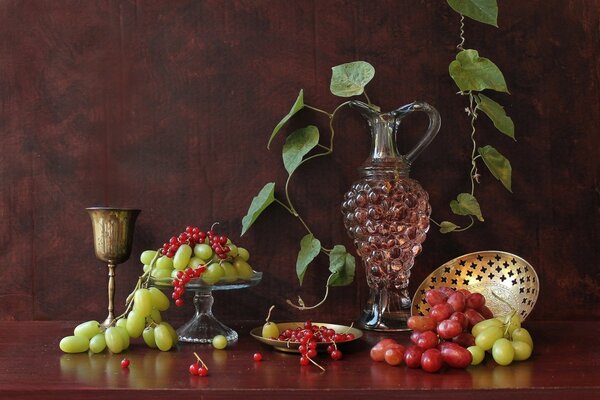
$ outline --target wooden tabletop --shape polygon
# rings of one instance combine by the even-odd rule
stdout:
[[[144,344],[134,341],[126,353],[114,355],[107,352],[95,355],[81,354],[65,355],[57,348],[60,338],[70,333],[75,322],[37,322],[0,322],[0,399],[104,399],[108,398],[151,399],[226,399],[230,398],[259,399],[271,398],[288,399],[325,398],[329,399],[372,398],[406,398],[449,399],[456,398],[509,399],[519,395],[521,399],[600,399],[600,322],[531,322],[526,325],[534,337],[535,349],[531,359],[504,367],[495,365],[493,361],[464,370],[448,369],[436,374],[373,362],[369,358],[369,348],[383,335],[366,331],[362,339],[342,347],[345,357],[340,361],[333,361],[321,354],[316,358],[326,369],[326,373],[313,366],[303,367],[299,365],[298,356],[275,351],[249,336],[247,332],[257,324],[237,324],[240,340],[225,350],[214,350],[208,345],[180,344],[177,349],[167,352],[148,349]],[[187,369],[194,360],[193,351],[199,353],[210,369],[209,377],[190,376]],[[120,362],[125,356],[132,362],[128,369],[121,369]],[[408,344],[408,333],[390,335]],[[263,362],[254,362],[252,356],[259,350],[264,356]]]

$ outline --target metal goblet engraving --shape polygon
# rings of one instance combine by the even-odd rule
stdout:
[[[137,209],[115,208],[107,207],[92,207],[86,208],[92,221],[94,246],[96,258],[108,264],[108,315],[102,326],[109,326],[115,318],[114,311],[115,275],[116,265],[125,262],[129,257],[131,253],[135,222],[138,216],[141,211]]]

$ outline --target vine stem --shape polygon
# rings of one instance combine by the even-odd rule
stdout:
[[[470,91],[468,92],[469,100],[469,104],[468,113],[470,116],[471,135],[470,136],[472,143],[471,163],[472,165],[470,172],[471,190],[471,195],[474,195],[475,185],[475,181],[479,179],[477,171],[476,157],[477,145],[475,138],[476,129],[475,124],[477,117],[477,106],[474,106],[474,102],[475,102],[473,93]]]
[[[327,300],[330,286],[329,283],[334,274],[330,274],[327,280],[325,293],[324,296],[321,301],[320,301],[316,304],[312,306],[305,306],[303,301],[302,300],[300,296],[299,299],[299,305],[294,304],[290,299],[286,300],[286,303],[291,306],[297,309],[302,311],[307,310],[314,309],[318,307],[324,303]]]
[[[461,39],[460,43],[455,47],[461,51],[464,50],[465,38],[464,33],[465,35],[464,26],[465,28],[464,21],[464,15],[461,14],[460,23],[459,34],[459,38]]]

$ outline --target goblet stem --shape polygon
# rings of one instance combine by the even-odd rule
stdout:
[[[115,318],[114,313],[114,304],[115,282],[115,275],[116,265],[109,262],[108,267],[108,316],[102,324],[102,326],[107,327],[113,322]]]

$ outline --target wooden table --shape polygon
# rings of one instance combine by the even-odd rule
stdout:
[[[307,399],[312,398],[341,399],[361,398],[494,399],[600,399],[600,322],[532,322],[527,325],[534,338],[536,347],[532,359],[505,367],[496,366],[493,361],[465,370],[448,369],[436,374],[373,362],[369,358],[369,349],[382,335],[375,333],[366,333],[361,340],[343,347],[345,355],[343,360],[335,362],[324,356],[317,357],[327,371],[322,372],[314,366],[300,367],[297,356],[274,351],[245,333],[258,324],[237,324],[240,341],[224,350],[214,350],[208,345],[180,344],[176,350],[168,352],[153,351],[137,341],[133,342],[127,353],[115,355],[106,353],[95,355],[81,354],[69,355],[61,353],[58,347],[59,339],[70,332],[75,322],[0,322],[0,399],[188,399]],[[208,377],[191,376],[187,369],[194,360],[193,351],[198,352],[211,369]],[[262,362],[254,362],[252,356],[258,350],[265,356]],[[121,369],[120,362],[126,356],[131,362],[129,369]],[[408,343],[408,333],[391,335]]]

